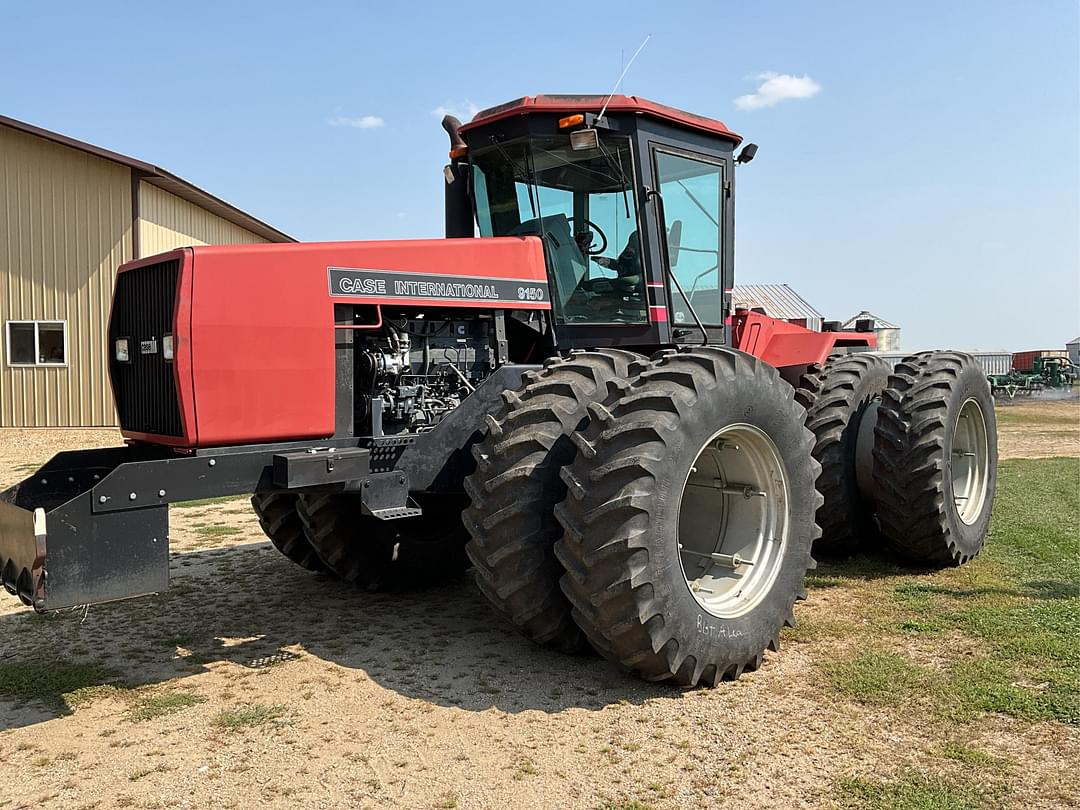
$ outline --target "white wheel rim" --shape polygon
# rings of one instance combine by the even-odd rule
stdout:
[[[772,439],[758,427],[737,423],[719,430],[701,449],[685,481],[680,499],[678,537],[680,565],[686,586],[701,608],[719,619],[737,618],[753,610],[771,590],[781,569],[787,545],[790,520],[790,494],[787,476],[779,453]]]
[[[982,514],[987,495],[989,475],[989,454],[986,421],[982,408],[974,398],[968,398],[961,407],[954,428],[950,464],[950,476],[953,499],[959,519],[966,525],[972,525]]]

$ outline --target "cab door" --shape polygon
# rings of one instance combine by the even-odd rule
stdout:
[[[724,327],[730,305],[729,258],[725,249],[727,213],[725,206],[728,186],[725,161],[674,147],[654,144],[651,149],[654,180],[662,202],[657,211],[662,256],[666,264],[665,285],[673,338],[677,342],[702,342],[702,325],[709,334],[709,343],[724,343]]]

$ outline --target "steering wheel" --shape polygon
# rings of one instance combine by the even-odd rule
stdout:
[[[590,230],[595,231],[599,236],[601,240],[601,244],[598,248],[591,245],[587,251],[584,251],[587,256],[594,256],[602,254],[607,248],[608,244],[608,239],[606,235],[599,226],[590,220],[584,220]],[[576,218],[574,217],[568,217],[567,222],[573,224]]]

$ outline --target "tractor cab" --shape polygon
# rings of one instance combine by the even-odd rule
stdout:
[[[561,346],[594,345],[599,337],[608,345],[650,345],[708,341],[714,344],[731,342],[724,326],[730,313],[733,270],[733,203],[731,195],[735,148],[741,139],[723,124],[632,96],[603,97],[539,95],[481,111],[466,125],[446,124],[453,141],[451,175],[467,181],[456,185],[468,196],[457,203],[468,215],[458,217],[460,236],[473,236],[473,219],[481,237],[536,236],[542,240],[550,278],[552,303]],[[453,220],[448,189],[448,226]]]

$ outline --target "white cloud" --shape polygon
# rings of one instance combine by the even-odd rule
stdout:
[[[468,99],[461,101],[452,101],[437,107],[432,111],[432,115],[441,118],[446,115],[451,115],[464,122],[468,121],[476,115],[481,109],[478,105]]]
[[[815,96],[821,89],[821,85],[807,75],[797,76],[772,72],[765,72],[755,77],[760,83],[756,92],[738,97],[734,101],[736,107],[741,110],[752,110],[774,106],[780,102],[789,99],[806,99]]]
[[[339,116],[329,118],[327,123],[331,126],[341,126],[362,129],[371,129],[380,128],[385,125],[384,119],[378,116],[370,115],[366,115],[355,117]]]

